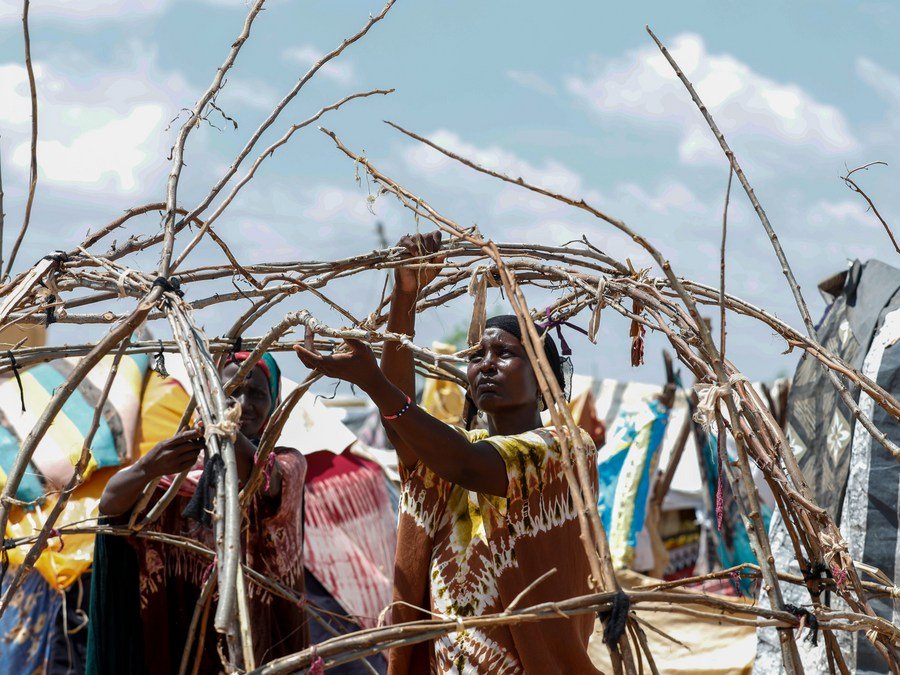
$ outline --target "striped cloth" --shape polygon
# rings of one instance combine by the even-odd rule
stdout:
[[[63,488],[72,477],[114,358],[108,355],[99,362],[71,395],[39,444],[16,493],[16,498],[29,503],[38,500],[50,489]],[[144,378],[149,366],[149,355],[135,355],[122,358],[91,447],[92,458],[86,472],[86,477],[99,468],[120,466],[133,460],[135,455],[134,438],[139,415]],[[13,465],[21,445],[50,401],[55,390],[62,385],[77,363],[77,359],[63,359],[31,368],[20,375],[26,411],[22,412],[19,386],[15,378],[7,379],[0,387],[0,489],[6,485],[6,473]]]
[[[394,559],[396,544],[396,517],[383,472],[376,464],[352,454],[349,450],[341,454],[323,451],[307,455],[308,467],[305,494],[305,524],[304,553],[306,566],[327,591],[338,601],[356,623],[365,628],[373,627],[381,613],[391,601]]]

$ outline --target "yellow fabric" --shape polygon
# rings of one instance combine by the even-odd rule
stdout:
[[[644,631],[660,675],[725,675],[751,673],[756,649],[756,633],[754,627],[733,625],[720,621],[720,611],[699,605],[689,605],[693,609],[708,614],[708,618],[668,612],[641,612],[639,604],[632,607],[640,618],[683,644],[678,644],[645,627]],[[598,620],[589,644],[589,653],[594,665],[605,672],[613,672],[607,649],[602,640],[602,626]],[[616,572],[621,587],[628,589],[655,580],[628,570],[620,570]],[[728,597],[731,602],[751,604],[749,600]],[[650,665],[644,660],[645,673]],[[739,615],[752,620],[753,615]]]
[[[462,418],[465,402],[465,395],[463,390],[454,382],[427,378],[424,387],[420,407],[436,418],[448,424],[456,426],[462,424]],[[456,351],[454,346],[436,342],[432,346],[432,350],[440,354],[452,354]]]
[[[140,456],[144,455],[157,443],[173,435],[190,398],[176,381],[163,378],[151,371],[148,377],[141,404],[141,417],[135,440]],[[90,534],[71,534],[49,539],[47,547],[34,566],[53,588],[64,589],[71,585],[92,563],[94,536]],[[57,521],[57,528],[87,520],[93,522],[98,516],[99,499],[110,477],[116,472],[112,469],[98,471],[73,492]],[[56,498],[51,496],[43,504],[30,511],[16,507],[11,510],[6,536],[12,538],[33,536],[39,531],[56,502]],[[8,551],[11,565],[20,565],[28,551],[28,546],[20,546]]]
[[[143,456],[159,442],[171,437],[177,430],[180,420],[191,398],[179,383],[173,379],[163,379],[152,370],[141,403],[141,421],[137,431],[136,441],[140,456]]]

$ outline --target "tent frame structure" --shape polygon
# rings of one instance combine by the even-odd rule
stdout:
[[[785,673],[802,673],[794,630],[815,616],[836,671],[847,671],[834,631],[863,631],[894,672],[900,672],[900,629],[875,615],[868,603],[870,593],[897,594],[898,588],[863,580],[831,515],[817,506],[777,421],[725,352],[726,312],[744,315],[767,324],[788,343],[818,359],[857,420],[899,460],[900,450],[862,414],[847,389],[851,382],[894,416],[900,415],[900,404],[891,394],[817,343],[811,316],[775,232],[738,161],[701,99],[662,43],[647,29],[720,143],[734,175],[747,194],[770,241],[804,321],[804,331],[797,331],[768,312],[724,292],[724,261],[727,202],[722,227],[722,284],[716,289],[677,275],[663,252],[625,222],[584,201],[480,165],[394,123],[391,127],[471,169],[589,214],[631,238],[653,258],[661,277],[598,250],[587,238],[564,246],[498,243],[438,212],[416,193],[399,184],[328,129],[320,129],[370,182],[370,201],[386,195],[396,198],[418,222],[427,221],[448,235],[443,273],[421,294],[416,311],[430,311],[468,292],[475,297],[472,334],[485,324],[485,289],[500,286],[520,323],[524,344],[561,439],[573,501],[579,510],[582,540],[591,564],[593,595],[526,608],[526,591],[501,614],[463,619],[447,618],[374,628],[339,636],[294,655],[265,663],[253,663],[253,630],[247,616],[246,587],[253,582],[289,598],[290,592],[240,562],[240,529],[244,511],[262,481],[262,467],[293,407],[318,376],[313,372],[277,409],[260,445],[260,460],[247,485],[239,490],[234,452],[234,420],[228,417],[227,395],[246,377],[262,351],[291,349],[290,331],[301,326],[315,333],[320,350],[340,350],[342,338],[355,337],[377,346],[395,340],[411,348],[424,374],[464,383],[458,365],[465,352],[445,356],[413,344],[412,337],[384,332],[386,300],[360,321],[327,295],[332,280],[402,265],[435,265],[437,254],[407,260],[393,247],[334,261],[241,263],[212,227],[263,162],[299,131],[351,101],[392,92],[385,88],[351,94],[287,129],[278,140],[261,151],[240,179],[237,171],[257,149],[258,142],[310,79],[384,19],[396,2],[392,0],[302,75],[256,130],[203,200],[188,210],[177,194],[192,131],[221,111],[216,102],[266,0],[254,0],[220,67],[179,128],[173,148],[164,201],[136,206],[98,229],[71,251],[55,252],[11,277],[19,246],[27,233],[38,184],[38,99],[31,60],[28,26],[29,0],[23,0],[23,24],[32,109],[31,178],[23,223],[7,262],[0,297],[0,327],[46,321],[109,325],[109,331],[94,344],[10,349],[0,356],[0,372],[13,374],[33,363],[67,357],[81,357],[63,386],[59,387],[24,441],[0,497],[0,528],[5,529],[19,484],[38,445],[69,396],[99,360],[108,355],[179,352],[187,366],[194,397],[181,422],[186,426],[195,410],[206,426],[209,451],[221,457],[225,467],[215,488],[216,550],[204,550],[195,542],[145,530],[175,496],[183,474],[145,516],[119,529],[85,525],[55,530],[56,520],[90,460],[90,442],[85,443],[72,480],[63,490],[40,533],[26,541],[4,542],[4,546],[29,546],[28,555],[0,600],[0,614],[49,540],[67,531],[94,531],[155,538],[200,552],[216,562],[197,611],[219,590],[213,625],[227,639],[226,669],[230,672],[279,673],[349,661],[395,646],[430,639],[466,627],[532,621],[590,612],[627,612],[626,631],[607,645],[616,672],[638,673],[644,661],[657,673],[643,630],[651,627],[639,612],[695,612],[697,604],[722,610],[722,621],[778,627]],[[548,310],[555,320],[588,313],[591,339],[597,334],[602,309],[609,308],[630,320],[633,363],[643,359],[643,336],[648,329],[666,336],[681,363],[695,375],[703,425],[734,438],[738,459],[721,467],[744,509],[742,514],[760,565],[706,575],[708,579],[733,572],[760,577],[772,609],[746,606],[669,585],[625,592],[619,587],[611,564],[608,543],[593,502],[584,449],[564,397],[545,359],[523,287],[549,282],[565,291]],[[829,579],[797,579],[774,568],[750,464],[758,466],[774,494],[801,566],[824,565],[833,572]],[[350,323],[336,328],[303,310],[279,318],[259,337],[243,338],[244,329],[278,308],[279,301],[298,293],[311,293]],[[249,298],[251,303],[222,338],[209,338],[201,327],[200,315]],[[95,244],[157,212],[161,214],[162,231],[142,237],[133,229],[125,241],[100,254]],[[183,263],[206,235],[220,247],[224,263],[191,269]],[[807,586],[812,608],[803,612],[783,606],[779,580]],[[251,288],[186,300],[192,286],[239,277]],[[230,382],[221,382],[217,366],[238,343],[253,352]],[[173,339],[148,343],[131,339],[147,319],[166,318]],[[130,253],[159,250],[159,265],[153,272],[129,267],[121,261]],[[720,307],[719,344],[701,317],[701,307]],[[134,302],[130,312],[87,311],[119,296]],[[834,611],[821,602],[825,589],[841,597],[850,611]],[[134,514],[143,513],[156,486],[150,485]],[[174,247],[190,234],[189,225],[197,227],[176,256]],[[108,394],[116,368],[112,369],[102,398]]]

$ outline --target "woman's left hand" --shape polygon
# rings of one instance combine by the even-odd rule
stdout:
[[[383,376],[379,368],[374,354],[371,349],[366,343],[353,339],[345,339],[344,343],[350,350],[326,355],[316,351],[308,339],[306,348],[295,344],[293,348],[304,365],[311,370],[315,370],[328,377],[344,380],[358,386],[366,391]]]

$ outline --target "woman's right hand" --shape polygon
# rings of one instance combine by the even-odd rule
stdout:
[[[184,430],[165,440],[158,443],[143,457],[135,464],[141,467],[148,478],[152,478],[172,474],[177,474],[191,467],[196,463],[199,453],[205,446],[205,437],[202,430],[193,428]]]
[[[145,455],[130,466],[119,471],[112,476],[106,486],[100,500],[99,509],[100,514],[109,517],[118,517],[131,511],[149,482],[164,475],[177,474],[192,467],[196,462],[200,451],[205,447],[205,439],[202,429],[187,429],[157,444]]]
[[[419,291],[434,279],[440,271],[439,267],[420,268],[405,265],[395,268],[395,287],[401,292],[412,295],[417,295]],[[401,238],[397,245],[406,248],[405,257],[418,257],[431,254],[440,250],[442,236],[440,230],[425,234],[407,235]],[[443,263],[444,256],[435,257],[431,262],[439,264]]]

